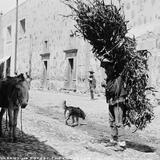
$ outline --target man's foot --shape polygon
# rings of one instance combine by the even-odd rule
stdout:
[[[119,128],[123,126],[123,124],[121,123],[116,123],[116,127]]]
[[[118,144],[117,143],[117,141],[113,139],[110,139],[110,143]]]
[[[77,123],[72,123],[71,126],[74,127],[80,125]]]
[[[126,142],[124,141],[119,141],[118,144],[120,147],[126,148]]]
[[[108,143],[105,145],[106,147],[113,146],[117,145],[118,142],[112,139],[110,139]]]
[[[124,151],[126,148],[126,142],[124,141],[119,141],[115,147],[114,148],[115,151]]]
[[[125,149],[126,148],[122,147],[121,146],[117,144],[118,145],[115,145],[113,150],[118,152],[119,151],[124,151]]]

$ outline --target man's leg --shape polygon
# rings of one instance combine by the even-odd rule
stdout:
[[[94,99],[94,92],[92,88],[90,89],[91,99]]]
[[[119,102],[119,104],[116,104],[114,108],[115,122],[115,123],[117,127],[121,127],[123,124],[123,111],[122,106]]]
[[[118,137],[119,135],[118,140],[118,142],[119,146],[124,147],[126,146],[125,137],[125,132],[123,122],[125,114],[126,109],[125,108],[125,104],[121,103],[119,103],[115,106],[114,111],[115,119],[115,123],[116,127],[120,128],[118,130]]]
[[[114,107],[116,106],[112,105],[109,105],[109,120],[111,131],[111,141],[113,142],[117,142],[118,140],[118,129],[116,125],[115,126],[115,122]]]

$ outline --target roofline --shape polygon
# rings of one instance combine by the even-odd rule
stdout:
[[[2,17],[5,16],[11,12],[13,12],[16,8],[15,6],[14,8],[8,11],[4,14],[3,13]],[[25,0],[25,1],[18,5],[18,7],[19,7],[25,4],[28,0]]]

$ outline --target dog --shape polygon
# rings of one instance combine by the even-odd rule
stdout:
[[[78,107],[68,106],[66,104],[66,99],[63,103],[64,110],[65,124],[68,125],[68,121],[71,117],[72,119],[72,125],[74,125],[76,119],[76,125],[79,125],[79,118],[82,118],[83,120],[87,117],[86,116],[83,110]]]

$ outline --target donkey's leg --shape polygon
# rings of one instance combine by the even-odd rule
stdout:
[[[2,122],[3,116],[5,112],[5,109],[3,108],[1,108],[0,117],[0,137],[3,136],[2,129]]]
[[[71,115],[67,115],[67,116],[65,120],[65,124],[68,125],[68,120],[69,120]]]
[[[14,122],[13,127],[13,139],[16,140],[16,131],[17,121],[19,109],[17,108],[18,109],[14,109],[14,113],[13,122]]]
[[[9,124],[9,138],[10,136],[12,142],[13,139],[13,127],[14,123],[13,114],[13,108],[8,108]]]
[[[79,117],[77,115],[76,120],[77,124],[75,125],[79,125]]]
[[[73,118],[75,118],[72,114],[72,124],[76,123],[75,122],[75,119]]]

